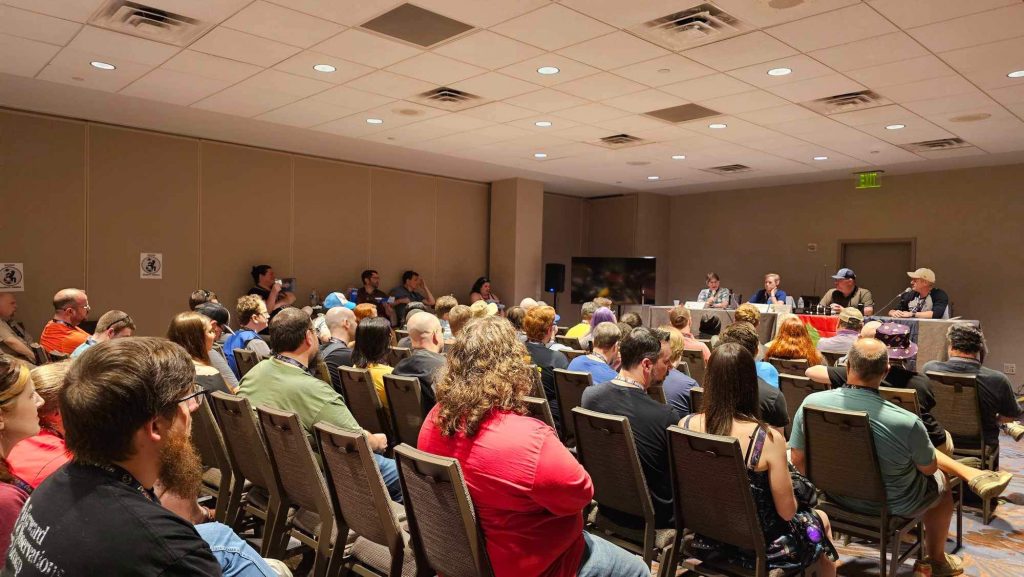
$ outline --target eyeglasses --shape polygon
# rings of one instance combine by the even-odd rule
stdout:
[[[197,405],[200,405],[204,402],[205,396],[209,394],[210,392],[202,388],[202,386],[197,383],[193,383],[191,393],[182,398],[178,399],[175,403],[178,404],[189,401],[194,399]]]
[[[131,319],[130,315],[126,314],[124,316],[108,324],[108,330],[113,328],[120,323],[124,322],[126,326],[134,324]],[[124,328],[123,326],[118,328]]]

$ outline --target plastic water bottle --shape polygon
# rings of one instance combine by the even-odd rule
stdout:
[[[348,300],[353,303],[357,301],[358,289],[354,288],[351,288],[349,294]]]
[[[310,306],[315,307],[320,304],[320,300],[318,292],[314,289],[310,294]]]
[[[804,301],[801,296],[800,298],[799,296],[796,306],[799,311],[804,312]]]

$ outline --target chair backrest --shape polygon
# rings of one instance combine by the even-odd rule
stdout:
[[[534,364],[529,364],[531,378],[533,379],[530,395],[536,397],[547,398],[543,385],[541,368]]]
[[[694,349],[684,349],[682,359],[687,363],[689,371],[689,375],[700,384],[703,384],[705,372],[705,364],[702,351]]]
[[[888,401],[916,415],[920,414],[920,407],[915,389],[884,387],[880,386],[878,390],[884,400]]]
[[[400,340],[404,338],[409,336],[409,331],[404,329],[395,329],[395,332],[394,330],[396,340]]]
[[[395,366],[402,360],[410,356],[411,354],[411,348],[407,347],[391,346],[389,348],[389,363],[391,366]]]
[[[869,419],[867,413],[823,408],[811,405],[803,408],[806,471],[810,479],[818,489],[833,497],[855,498],[878,503],[886,507],[886,491],[882,480]]]
[[[192,439],[198,450],[202,463],[206,467],[218,468],[221,472],[222,482],[230,483],[231,473],[231,465],[224,439],[213,413],[210,403],[203,402],[192,414]]]
[[[324,466],[324,473],[335,516],[339,526],[339,535],[346,528],[371,541],[386,546],[394,553],[404,548],[399,522],[390,505],[390,497],[365,435],[360,432],[347,431],[322,422],[314,425],[314,434]]]
[[[553,369],[556,394],[558,400],[564,439],[567,442],[574,438],[574,427],[571,413],[572,409],[581,405],[583,392],[587,387],[593,385],[592,376],[589,372],[571,371],[560,369]]]
[[[255,486],[265,489],[272,495],[279,495],[280,487],[277,479],[274,474],[263,436],[248,399],[218,391],[210,395],[210,405],[223,433],[222,435],[232,471],[236,477],[235,482],[249,481]]]
[[[829,385],[816,382],[805,376],[779,372],[779,388],[785,399],[786,403],[789,423],[786,427],[785,433],[788,438],[794,416],[806,397],[815,392],[828,390]]]
[[[396,447],[395,451],[411,537],[419,568],[423,570],[428,568],[447,577],[493,577],[493,573],[471,499],[457,460],[429,454],[403,444]]]
[[[680,371],[688,376],[692,376],[690,374],[689,364],[685,361],[679,361],[675,366],[676,370]]]
[[[929,370],[926,374],[930,382],[930,388],[936,401],[929,413],[956,439],[972,440],[975,446],[981,446],[983,438],[981,414],[976,375],[972,374],[948,373]]]
[[[381,433],[388,434],[391,430],[386,425],[383,417],[383,406],[377,393],[368,370],[350,367],[340,366],[338,368],[341,377],[342,391],[346,404],[358,423],[364,428],[373,433]]]
[[[802,376],[804,375],[808,367],[808,363],[806,359],[782,359],[773,357],[768,359],[768,362],[778,370],[780,374],[786,374]]]
[[[695,414],[702,413],[704,388],[700,387],[692,387],[690,391],[691,400],[690,405],[691,413]]]
[[[245,376],[249,370],[250,370],[261,360],[259,354],[251,350],[238,348],[232,351],[236,365],[238,368],[240,378]]]
[[[820,353],[826,361],[829,366],[837,366],[838,361],[845,355],[841,353],[820,351]]]
[[[664,387],[661,385],[656,385],[652,386],[649,386],[646,392],[649,397],[662,404],[667,404],[667,400],[664,391]]]
[[[570,327],[561,326],[557,326],[556,336],[560,336],[565,335],[568,331]]]
[[[765,559],[765,543],[752,494],[741,447],[737,439],[686,430],[672,425],[668,430],[670,464],[674,490],[674,503],[677,527],[684,527],[706,537],[747,550],[753,550],[759,559]]]
[[[35,358],[35,365],[40,366],[49,363],[50,359],[47,353],[43,347],[38,343],[31,343],[30,348],[32,351]]]
[[[594,485],[594,499],[602,506],[635,516],[652,525],[654,521],[654,511],[628,419],[624,416],[610,415],[576,407],[571,411],[576,433],[576,446],[578,459],[590,475]]]
[[[523,399],[527,406],[529,416],[540,420],[555,429],[553,417],[547,399],[545,398],[530,396],[524,396]]]
[[[585,350],[585,347],[583,347],[577,338],[560,335],[556,335],[555,338],[556,342],[565,346],[567,346],[574,350]]]
[[[383,378],[389,404],[390,415],[395,428],[396,443],[404,443],[416,447],[420,429],[425,418],[421,396],[421,385],[418,378],[391,374],[385,374]]]
[[[570,362],[577,357],[584,356],[589,353],[584,350],[569,350],[567,351],[562,351]]]

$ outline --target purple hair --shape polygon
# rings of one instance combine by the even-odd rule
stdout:
[[[614,323],[617,322],[614,314],[608,307],[600,307],[593,315],[590,321],[591,330],[602,322],[610,322]]]

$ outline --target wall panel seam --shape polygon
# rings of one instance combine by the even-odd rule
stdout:
[[[295,251],[295,199],[296,195],[295,184],[295,155],[289,155],[290,165],[290,200],[289,207],[290,211],[289,220],[289,270],[292,277],[296,276],[294,255]]]
[[[203,189],[202,185],[203,181],[202,175],[203,167],[203,148],[204,142],[199,140],[196,147],[197,159],[197,226],[198,230],[197,239],[196,272],[196,278],[197,286],[194,288],[199,288],[204,285],[202,275],[203,269],[202,265],[203,249]]]
[[[84,128],[84,168],[83,191],[84,202],[83,219],[84,228],[83,233],[83,289],[88,293],[89,287],[89,217],[91,204],[90,203],[90,183],[91,177],[90,168],[91,126],[87,123]]]

